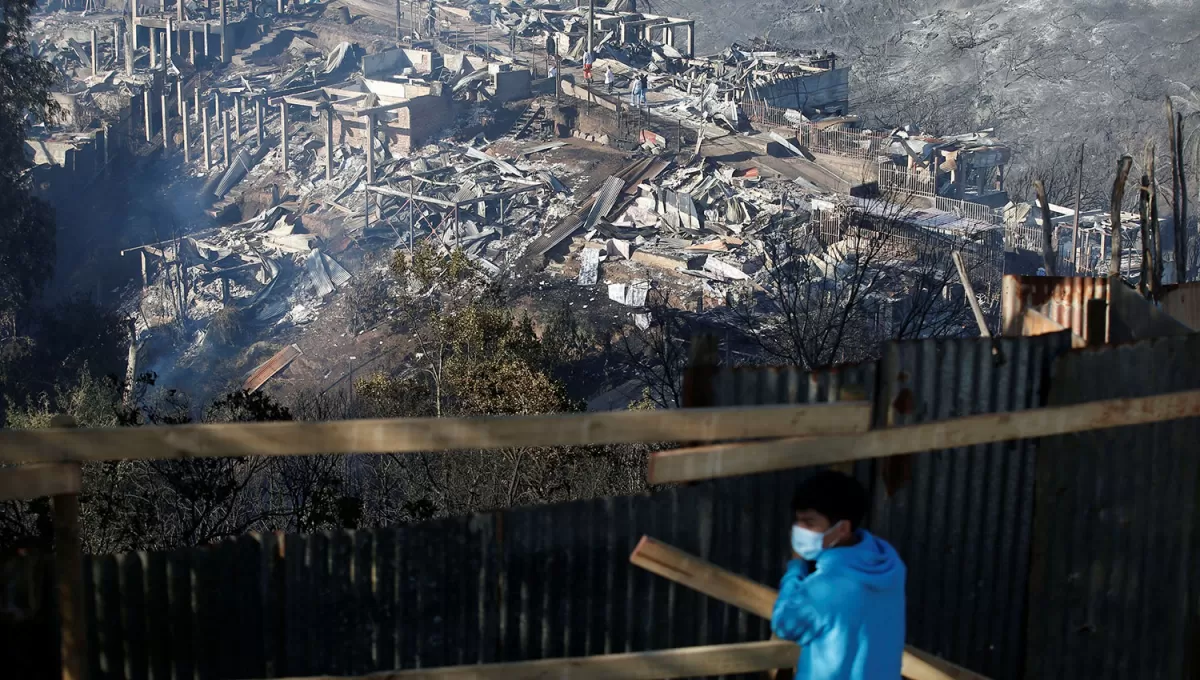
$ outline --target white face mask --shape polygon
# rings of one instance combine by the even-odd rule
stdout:
[[[832,526],[824,533],[807,529],[794,525],[792,526],[791,541],[793,550],[804,559],[814,561],[824,550],[824,539],[826,535],[839,525],[840,521]]]

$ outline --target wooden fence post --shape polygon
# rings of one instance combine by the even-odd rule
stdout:
[[[60,627],[61,680],[86,680],[88,661],[83,599],[82,547],[80,529],[79,502],[78,494],[61,494],[53,497],[54,557]],[[68,415],[55,415],[50,422],[53,427],[76,427],[75,419]]]

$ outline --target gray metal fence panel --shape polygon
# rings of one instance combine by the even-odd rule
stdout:
[[[1196,521],[1200,488],[1200,458],[1196,454],[1200,421],[1191,419],[1043,439],[1037,470],[1037,494],[1028,624],[1029,644],[1025,677],[1174,679],[1195,673],[1200,642],[1200,587],[1200,524]],[[1200,336],[1192,335],[1071,353],[1058,359],[1049,404],[1071,404],[1108,398],[1142,396],[1200,388]]]

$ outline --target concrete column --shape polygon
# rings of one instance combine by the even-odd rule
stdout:
[[[193,31],[187,31],[189,47],[189,60],[191,64],[195,65],[196,61],[196,33]]]
[[[93,28],[91,31],[91,50],[92,72],[93,77],[98,74],[98,48],[97,31]]]
[[[181,119],[183,143],[182,145],[183,155],[185,163],[190,162],[190,137],[187,101],[185,97],[180,96],[181,114]]]
[[[199,117],[201,113],[202,106],[201,105],[201,95],[198,85],[194,91],[194,105],[193,110],[195,114]]]
[[[220,99],[220,93],[217,96],[217,113],[221,128],[223,155],[223,161],[226,168],[230,166],[231,162],[229,128],[228,123],[229,117],[229,113],[228,109],[222,110]]]
[[[234,115],[234,140],[240,139],[242,132],[242,111],[243,105],[242,98],[238,95],[234,95],[234,107],[233,111]]]
[[[130,30],[131,34],[130,40],[133,50],[136,51],[138,47],[137,29],[138,23],[138,0],[130,0],[131,16]]]
[[[167,7],[167,0],[161,0],[161,12],[166,15]]]
[[[211,172],[212,166],[210,136],[209,112],[207,106],[203,106],[200,110],[202,119],[202,137],[204,164],[206,172]]]
[[[263,144],[264,139],[263,130],[263,114],[261,98],[255,98],[255,111],[256,139],[257,145],[261,147]]]
[[[157,28],[149,27],[148,28],[150,35],[150,69],[156,69],[158,65],[158,59],[159,41]]]
[[[164,70],[173,53],[172,20],[168,16],[165,20],[166,24],[166,27],[164,31],[164,51],[163,56]]]
[[[186,107],[186,98],[184,94],[184,85],[181,77],[177,82],[177,109],[178,115],[182,117],[185,115]]]
[[[326,180],[332,180],[334,173],[332,152],[333,154],[333,109],[330,107],[325,109],[325,133],[326,159]]]
[[[375,123],[374,116],[370,114],[366,116],[367,137],[366,142],[366,151],[367,165],[366,176],[368,185],[374,184],[375,178],[375,161],[374,157],[373,144],[375,136]]]
[[[228,26],[227,21],[226,0],[219,0],[219,14],[221,26],[220,45],[221,57],[222,63],[229,63],[231,58],[231,45],[227,38]]]
[[[281,119],[280,125],[281,129],[281,141],[280,145],[283,164],[283,169],[285,172],[289,169],[288,152],[288,129],[287,102],[281,101],[279,106]]]
[[[143,91],[143,104],[145,124],[145,137],[147,142],[152,141],[151,100],[150,91],[148,87],[147,89]]]
[[[180,30],[182,33],[182,25],[186,18],[185,13],[185,7],[184,0],[176,0],[177,4],[177,18],[179,25]],[[182,52],[182,45],[180,45],[180,52]]]
[[[121,34],[119,22],[113,22],[112,26],[113,30],[113,50],[114,66],[120,63],[122,59],[122,54],[120,36]]]
[[[207,20],[205,20],[204,27],[204,34],[203,55],[207,58],[210,53],[209,43],[210,45],[210,25]]]
[[[285,0],[277,0],[277,14],[281,16],[284,14]]]
[[[170,155],[170,140],[168,122],[169,99],[168,92],[165,87],[161,97],[162,134],[163,138],[163,157],[166,158]]]
[[[690,21],[687,25],[687,58],[694,58],[695,54],[695,21]]]

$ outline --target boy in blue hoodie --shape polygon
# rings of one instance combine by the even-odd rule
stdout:
[[[866,492],[856,480],[839,472],[823,471],[805,481],[797,489],[793,500],[792,557],[783,576],[771,623],[775,636],[801,644],[796,680],[892,680],[899,679],[905,634],[905,566],[891,545],[860,528],[868,505]]]

